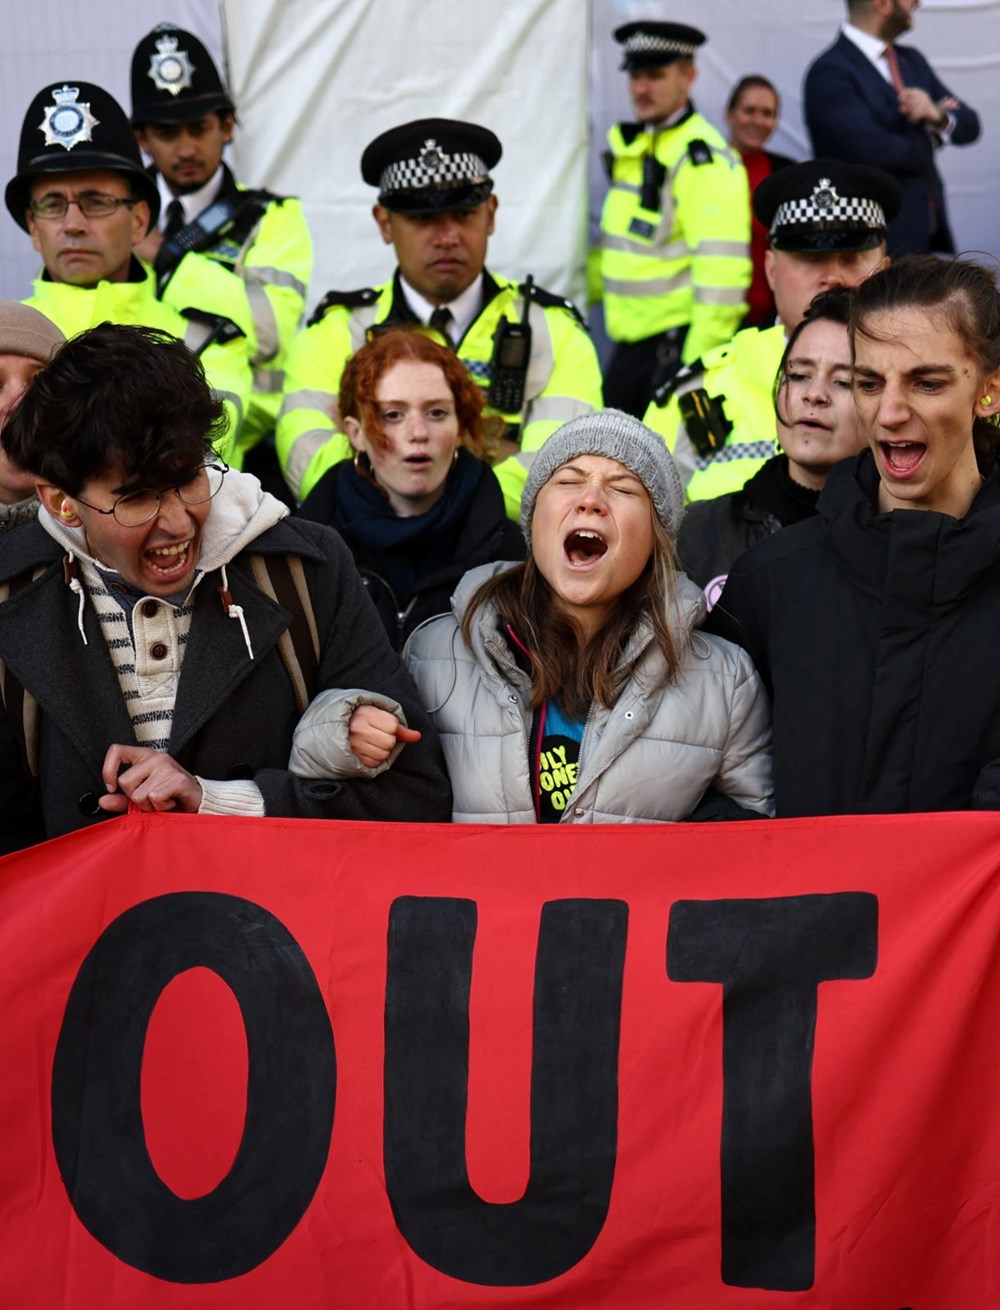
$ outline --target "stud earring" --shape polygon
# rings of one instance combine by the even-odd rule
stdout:
[[[61,516],[65,518],[71,518],[75,517],[75,511],[64,502],[61,507],[60,512]]]
[[[987,394],[980,398],[979,403],[984,406],[990,406],[993,402],[992,396]]]

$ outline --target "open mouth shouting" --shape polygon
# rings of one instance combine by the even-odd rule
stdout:
[[[908,441],[898,442],[880,441],[878,445],[885,471],[890,478],[904,480],[913,476],[919,468],[927,451],[926,443]]]
[[[181,542],[149,548],[144,553],[145,564],[152,575],[165,582],[180,580],[188,572],[194,561],[192,551],[193,537]]]
[[[573,568],[586,568],[595,566],[607,552],[608,544],[603,535],[596,530],[579,528],[571,531],[564,541],[564,550],[567,561]]]

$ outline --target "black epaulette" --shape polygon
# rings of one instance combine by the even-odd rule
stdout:
[[[714,158],[713,151],[707,142],[702,139],[693,139],[688,143],[687,152],[691,163],[696,166],[712,163]]]
[[[373,304],[378,298],[379,292],[375,289],[369,287],[354,291],[345,291],[331,290],[324,295],[307,321],[306,326],[312,326],[319,322],[329,310],[335,307],[345,307],[351,309],[356,309]]]
[[[560,308],[569,311],[582,327],[586,328],[586,323],[575,304],[569,299],[547,290],[532,282],[531,284],[525,283],[520,284],[518,290],[522,297],[526,295],[544,308]]]
[[[698,381],[704,376],[705,370],[704,361],[700,359],[683,367],[669,377],[654,393],[652,398],[654,403],[659,407],[664,407],[677,392],[683,387]]]
[[[180,310],[183,317],[192,322],[200,324],[209,330],[205,340],[196,353],[200,353],[210,344],[218,343],[225,344],[247,334],[230,318],[191,307]]]

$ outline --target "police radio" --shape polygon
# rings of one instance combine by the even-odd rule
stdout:
[[[491,380],[487,395],[490,406],[502,413],[519,413],[523,407],[527,375],[531,352],[532,330],[528,320],[533,284],[533,278],[529,276],[522,287],[523,309],[521,321],[516,323],[502,316],[495,331],[491,368]]]
[[[679,397],[679,410],[686,428],[687,434],[700,458],[706,459],[718,453],[724,445],[734,426],[725,414],[722,396],[709,396],[704,387],[685,393]]]
[[[657,212],[661,209],[663,187],[667,176],[666,167],[651,155],[647,155],[643,160],[642,181],[640,196],[640,207],[645,210]]]

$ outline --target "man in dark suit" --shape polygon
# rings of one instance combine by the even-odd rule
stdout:
[[[980,128],[978,115],[949,91],[916,48],[895,45],[896,38],[909,29],[919,0],[847,0],[848,17],[836,42],[813,62],[805,75],[804,111],[815,155],[878,166],[896,178],[902,193],[902,206],[889,231],[889,249],[892,256],[929,250],[953,253],[954,244],[947,218],[943,187],[934,159],[936,151],[944,144],[966,145],[978,139]]]

